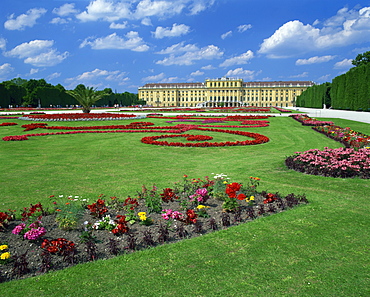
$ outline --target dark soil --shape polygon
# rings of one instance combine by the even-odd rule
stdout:
[[[96,241],[89,244],[81,242],[81,235],[84,230],[83,222],[88,221],[94,224],[98,219],[92,217],[87,209],[80,221],[80,227],[75,230],[67,231],[61,230],[55,220],[57,214],[47,214],[42,217],[42,225],[47,231],[46,235],[35,241],[26,240],[20,235],[11,234],[14,227],[18,225],[23,221],[10,221],[5,230],[0,233],[0,245],[7,244],[12,257],[6,263],[0,264],[0,282],[8,281],[36,276],[49,271],[60,270],[73,265],[99,259],[108,259],[120,255],[133,252],[162,244],[170,243],[185,239],[203,235],[212,232],[248,222],[259,217],[281,212],[297,205],[307,203],[305,196],[297,196],[293,194],[283,197],[276,193],[278,199],[273,202],[264,204],[264,192],[256,196],[255,205],[249,207],[245,201],[241,201],[239,211],[225,212],[222,208],[222,200],[210,199],[204,204],[210,207],[206,210],[210,217],[197,217],[197,224],[186,224],[180,221],[173,221],[168,228],[168,238],[161,237],[160,228],[165,229],[169,222],[162,218],[161,214],[153,213],[149,214],[145,206],[140,205],[134,212],[145,211],[154,223],[148,227],[137,222],[133,224],[128,224],[129,232],[118,236],[107,230],[93,230],[92,235],[96,237]],[[75,243],[76,252],[66,256],[48,253],[42,257],[43,250],[40,246],[44,239],[53,240],[51,239],[64,238]],[[169,209],[180,210],[179,202],[162,203],[163,209]],[[118,214],[124,215],[126,212],[109,209],[108,213],[113,219]],[[2,250],[0,254],[6,251]]]

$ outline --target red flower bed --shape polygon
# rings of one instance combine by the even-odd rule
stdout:
[[[296,115],[291,115],[289,116],[301,123],[305,126],[318,126],[327,125],[331,125],[334,123],[330,121],[320,121],[316,119],[311,118],[308,116],[304,114],[294,114]]]
[[[218,132],[232,134],[247,136],[247,137],[254,138],[254,140],[237,141],[231,142],[230,141],[224,142],[215,142],[185,143],[179,142],[157,141],[157,139],[183,137],[187,138],[194,135],[183,134],[152,136],[142,138],[141,142],[148,144],[166,146],[192,147],[211,147],[228,146],[251,145],[260,144],[268,142],[269,138],[261,134],[239,131],[226,130],[216,129],[196,128],[195,130],[209,131],[214,132]]]
[[[3,140],[6,141],[17,141],[28,140],[27,136],[25,135],[16,135],[14,136],[9,136],[3,137]]]
[[[268,121],[256,121],[246,120],[246,116],[238,116],[236,117],[229,117],[223,118],[229,121],[236,120],[242,120],[245,125],[210,125],[194,124],[190,125],[186,124],[181,124],[174,126],[152,126],[155,124],[148,122],[134,122],[127,125],[85,126],[50,126],[46,123],[34,123],[23,125],[24,131],[28,131],[36,129],[71,130],[75,131],[65,131],[50,133],[39,133],[14,136],[8,136],[3,138],[4,141],[15,141],[28,140],[29,137],[53,135],[60,135],[84,133],[124,133],[147,132],[176,133],[175,135],[166,135],[145,137],[141,140],[143,143],[168,146],[195,147],[211,147],[224,146],[253,145],[268,142],[269,138],[260,134],[240,131],[221,129],[216,128],[244,128],[251,124],[251,127],[264,127],[268,125]],[[206,135],[179,134],[190,130],[194,130],[216,132],[240,135],[252,138],[254,140],[218,142],[204,142],[214,139],[210,136]],[[196,141],[196,143],[157,141],[157,139],[168,138],[173,138],[175,137],[182,137],[187,139],[187,141]]]
[[[143,116],[130,115],[126,114],[104,113],[65,113],[61,114],[42,114],[24,115],[18,119],[27,120],[32,120],[55,121],[67,121],[88,120],[111,120],[120,119],[118,120],[129,118],[143,118]]]
[[[291,110],[287,110],[279,107],[273,107],[280,112],[285,113],[291,113],[292,111]]]
[[[3,122],[5,123],[1,123],[0,126],[12,126],[17,125],[17,123],[7,122]]]

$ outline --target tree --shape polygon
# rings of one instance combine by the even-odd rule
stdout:
[[[358,54],[356,58],[353,61],[352,59],[352,64],[356,66],[356,67],[364,65],[369,63],[370,61],[370,51],[368,51],[362,54]]]
[[[77,102],[81,105],[84,113],[90,113],[92,105],[99,100],[105,95],[103,92],[98,92],[92,87],[85,87],[84,85],[80,84],[73,90],[71,90],[67,91],[68,94],[75,98]]]

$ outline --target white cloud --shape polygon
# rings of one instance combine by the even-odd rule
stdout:
[[[293,75],[289,77],[291,78],[303,78],[308,76],[308,72],[304,72],[302,73],[297,75]]]
[[[9,18],[4,24],[5,29],[10,30],[23,30],[27,27],[33,27],[36,23],[37,19],[38,19],[47,12],[47,10],[42,8],[35,8],[28,10],[26,14],[22,14],[17,17],[15,17],[13,13]]]
[[[340,61],[336,63],[335,63],[334,67],[335,69],[344,68],[350,68],[354,66],[352,63],[353,60],[351,59],[345,59],[341,61]]]
[[[36,68],[32,68],[30,71],[30,75],[31,75],[35,74],[39,72],[39,69],[38,68],[34,69]]]
[[[318,23],[316,22],[312,25],[305,25],[301,22],[297,20],[288,22],[283,25],[271,36],[263,41],[258,52],[264,54],[271,58],[278,58],[298,55],[310,51],[314,51],[363,43],[367,42],[370,38],[370,7],[365,7],[359,10],[354,9],[350,10],[344,8],[338,11],[336,15],[325,21],[321,29],[315,27]]]
[[[318,81],[323,82],[327,82],[328,81],[330,76],[332,75],[328,74],[326,75],[324,75],[319,78],[318,77]]]
[[[232,31],[229,31],[221,35],[221,39],[226,39],[227,37],[231,37],[232,35]]]
[[[308,59],[298,59],[295,64],[298,65],[302,65],[315,64],[320,63],[327,62],[335,58],[335,56],[327,55],[325,56],[320,56],[322,57],[316,56],[312,57]]]
[[[152,23],[150,18],[148,17],[146,17],[142,19],[141,24],[147,26],[152,26]]]
[[[260,72],[255,73],[257,72],[249,70],[245,70],[242,68],[237,68],[233,70],[229,70],[225,75],[227,77],[236,77],[245,79],[250,80],[254,80],[255,76]]]
[[[160,39],[164,38],[165,37],[177,37],[189,33],[190,29],[190,27],[183,24],[179,24],[179,25],[175,23],[176,24],[173,24],[172,28],[164,28],[160,26],[157,27],[155,32],[152,32],[155,38]]]
[[[54,8],[52,12],[55,14],[56,14],[61,17],[65,17],[71,15],[71,14],[75,14],[79,12],[79,10],[75,9],[75,4],[73,3],[67,3],[58,8]]]
[[[221,62],[220,67],[228,67],[234,65],[241,65],[246,64],[250,61],[249,60],[253,58],[254,56],[253,52],[250,50],[247,51],[239,56],[227,59],[222,63]]]
[[[134,13],[134,17],[137,19],[141,19],[147,17],[156,16],[161,18],[165,18],[180,14],[184,10],[185,6],[184,2],[189,2],[187,1],[161,1],[141,0],[138,4]]]
[[[192,5],[190,7],[190,13],[191,15],[195,15],[205,10],[209,7],[213,5],[215,2],[215,0],[194,0]]]
[[[111,22],[117,21],[122,19],[141,20],[139,19],[145,20],[144,23],[148,24],[149,17],[156,17],[160,19],[164,19],[178,15],[187,9],[191,15],[197,14],[211,6],[215,3],[215,0],[138,0],[134,1],[120,0],[92,0],[86,8],[86,10],[76,15],[78,19],[84,22],[101,20]]]
[[[217,68],[212,65],[208,65],[206,66],[201,67],[202,70],[213,70]]]
[[[145,82],[150,82],[152,81],[157,82],[163,80],[165,78],[165,74],[163,72],[161,73],[160,74],[146,77],[145,76],[142,80]]]
[[[125,38],[121,37],[114,33],[105,37],[93,39],[92,37],[87,38],[81,43],[80,48],[82,48],[88,45],[93,49],[97,50],[108,49],[126,49],[139,52],[147,51],[150,48],[144,42],[142,38],[139,36],[138,32],[130,31],[125,36]]]
[[[53,46],[55,41],[51,40],[34,40],[27,43],[23,43],[17,46],[5,54],[7,56],[11,56],[13,57],[18,56],[18,58],[23,58],[31,56],[35,56],[47,50]]]
[[[70,18],[66,19],[58,17],[54,18],[49,22],[52,24],[64,24],[69,23],[72,19]]]
[[[6,63],[2,65],[0,65],[0,79],[2,80],[6,78],[8,74],[12,72],[13,70],[14,72],[14,68],[10,65],[12,64]]]
[[[277,30],[275,32],[272,36],[264,40],[259,50],[259,53],[266,54],[271,58],[286,57],[290,56],[309,50],[313,50],[314,46],[315,40],[317,40],[320,34],[320,30],[315,28],[310,25],[305,25],[299,21],[295,20],[286,23]]]
[[[11,57],[16,57],[20,59],[25,59],[24,62],[32,65],[38,67],[44,67],[53,66],[58,64],[68,57],[69,53],[68,52],[60,53],[52,47],[54,45],[54,41],[50,40],[34,40],[27,43],[23,43],[17,46],[3,55]]]
[[[69,52],[65,52],[61,54],[54,49],[49,49],[48,51],[41,53],[38,55],[29,57],[24,60],[25,63],[30,64],[37,67],[47,67],[54,66],[60,63],[69,56]]]
[[[130,18],[131,14],[130,9],[130,3],[122,1],[100,0],[96,0],[90,2],[85,11],[81,13],[76,15],[78,19],[84,22],[102,20],[110,22],[118,21],[118,20],[126,18]]]
[[[3,38],[0,38],[0,48],[1,50],[5,50],[6,49],[6,45],[7,41]]]
[[[46,77],[47,78],[47,82],[48,81],[52,80],[61,76],[61,73],[56,72],[54,73],[53,73]]]
[[[211,45],[198,49],[186,52],[183,55],[177,56],[173,54],[170,54],[170,56],[160,61],[157,61],[156,64],[158,64],[166,66],[173,65],[191,65],[197,60],[207,60],[216,59],[222,57],[223,53],[218,47],[213,45]]]
[[[193,76],[199,76],[204,75],[204,72],[198,70],[196,71],[191,73],[190,75]]]
[[[246,31],[247,30],[252,28],[252,25],[250,24],[244,24],[246,25],[241,25],[237,27],[238,31],[238,32],[242,33]]]
[[[75,77],[66,79],[66,83],[70,83],[69,87],[71,88],[79,84],[83,84],[96,87],[107,86],[103,82],[116,81],[121,85],[125,84],[129,79],[127,76],[127,73],[118,70],[114,71],[103,70],[99,69],[94,70],[89,72],[85,72]]]
[[[184,42],[180,42],[180,43],[172,45],[172,46],[165,48],[167,49],[162,50],[159,52],[156,53],[159,54],[175,54],[180,53],[193,51],[197,51],[198,49],[197,45],[191,44],[184,45]]]
[[[109,28],[112,29],[125,29],[127,26],[128,22],[126,21],[122,23],[116,23],[114,22],[110,24]]]

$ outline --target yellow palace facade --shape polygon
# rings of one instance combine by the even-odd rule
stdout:
[[[225,78],[217,79],[206,79],[205,82],[189,83],[148,83],[138,89],[138,94],[139,100],[145,100],[147,105],[154,107],[235,107],[244,106],[267,107],[271,106],[284,107],[291,107],[295,106],[296,99],[306,89],[314,85],[312,81],[287,81],[253,82],[244,82],[243,79]]]

